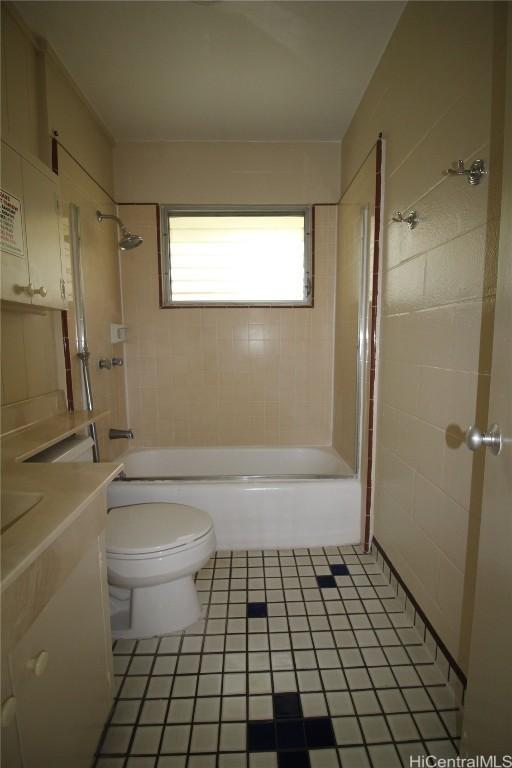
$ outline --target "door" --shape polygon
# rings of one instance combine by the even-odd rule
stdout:
[[[489,421],[499,424],[503,440],[502,450],[496,456],[487,448],[474,615],[471,645],[467,695],[465,701],[461,755],[495,755],[499,758],[512,753],[512,494],[512,141],[512,3],[508,3],[508,34],[507,95],[503,176],[503,192],[500,234]]]
[[[2,281],[1,298],[30,304],[31,300],[30,295],[24,289],[29,285],[29,271],[24,222],[25,214],[22,203],[23,199],[22,163],[20,156],[2,141],[1,150],[1,251]]]

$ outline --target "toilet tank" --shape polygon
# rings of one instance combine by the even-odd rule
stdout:
[[[93,441],[90,436],[76,435],[71,436],[30,458],[28,462],[43,463],[70,462],[82,462],[93,463]]]

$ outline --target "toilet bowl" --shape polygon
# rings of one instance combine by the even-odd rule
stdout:
[[[212,519],[206,512],[190,506],[161,502],[130,505],[109,509],[107,525],[107,569],[111,608],[112,634],[114,638],[136,639],[169,634],[183,629],[198,620],[201,610],[194,582],[194,576],[207,561],[215,550],[216,542]]]

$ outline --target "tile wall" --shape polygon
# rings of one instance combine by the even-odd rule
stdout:
[[[499,14],[503,10],[486,3],[409,3],[343,141],[342,156],[345,185],[357,170],[381,130],[385,138],[384,239],[376,483],[375,488],[375,535],[459,665],[466,667],[470,633],[481,502],[483,456],[473,456],[462,443],[463,431],[473,422],[486,426],[494,296],[495,252],[501,142],[500,89],[501,58],[504,51]],[[445,176],[444,171],[460,157],[467,162],[483,157],[491,172],[479,186],[470,186],[464,179]],[[405,212],[415,207],[420,221],[415,230],[390,222],[394,210]],[[471,51],[463,42],[478,28],[485,43]],[[404,60],[414,89],[404,88]]]
[[[1,313],[1,345],[2,349],[1,382],[1,405],[6,405],[33,398],[65,388],[65,379],[63,372],[62,336],[60,326],[60,312],[49,311],[37,313],[20,310],[15,306],[3,305]]]
[[[120,206],[120,214],[127,227],[145,237],[142,247],[122,255],[122,283],[125,317],[130,332],[126,350],[130,426],[134,429],[137,445],[247,445],[256,444],[329,445],[331,440],[333,315],[336,244],[336,206],[317,206],[315,216],[315,305],[313,309],[301,308],[191,308],[159,309],[156,210],[154,205]]]

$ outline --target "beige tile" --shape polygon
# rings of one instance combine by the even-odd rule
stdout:
[[[380,366],[379,379],[380,396],[383,402],[396,408],[400,408],[412,414],[418,414],[422,412],[418,404],[419,393],[421,389],[422,375],[423,369],[414,364],[397,362],[393,360],[383,359]]]
[[[425,289],[425,304],[434,306],[473,299],[482,299],[484,290],[484,259],[486,247],[487,227],[482,225],[437,248],[430,250],[426,258]]]
[[[451,624],[455,627],[460,626],[462,607],[464,576],[463,572],[455,567],[444,554],[441,554],[440,561],[437,597],[438,604],[442,612],[445,616],[450,617]]]
[[[403,510],[410,511],[412,506],[415,473],[412,467],[401,460],[394,454],[381,447],[377,455],[377,460],[376,479],[381,492],[394,498]]]
[[[334,207],[323,209],[317,222],[318,251],[316,264],[321,266],[315,310],[252,308],[159,310],[155,302],[156,273],[154,208],[150,206],[124,206],[121,214],[127,225],[145,236],[145,246],[135,252],[137,259],[123,259],[122,276],[126,321],[133,333],[127,364],[127,376],[132,426],[136,429],[138,444],[143,445],[154,439],[161,445],[279,443],[283,428],[288,442],[329,444],[331,435],[330,414],[333,316],[331,307],[332,301],[336,232]],[[292,392],[294,405],[290,412],[281,407]],[[315,371],[314,379],[310,381],[311,368]],[[319,320],[313,325],[314,312]]]
[[[453,104],[450,108],[432,127],[428,133],[423,136],[420,144],[389,176],[386,192],[389,210],[403,209],[414,204],[424,193],[425,189],[430,189],[443,181],[442,170],[451,166],[452,162],[459,157],[464,159],[474,157],[477,150],[488,140],[489,130],[490,71],[480,73],[479,81],[471,85]],[[437,163],[432,162],[432,157],[439,158]],[[459,130],[461,125],[467,128],[463,131]]]
[[[424,308],[425,304],[424,295],[425,271],[425,257],[421,255],[384,273],[383,278],[383,288],[382,303],[383,311],[387,314],[396,314]]]
[[[426,534],[434,541],[456,568],[463,573],[465,566],[469,512],[459,505],[442,490],[418,474],[415,477],[414,490],[413,517]]]
[[[21,313],[2,310],[1,322],[2,362],[2,378],[4,399],[2,403],[4,405],[28,398],[29,388],[25,354],[24,327],[24,317]]]

